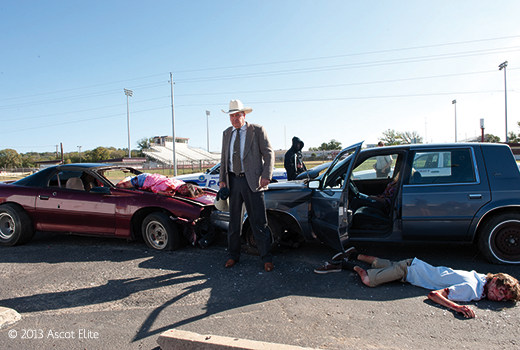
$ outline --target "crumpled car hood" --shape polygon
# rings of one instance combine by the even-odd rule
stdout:
[[[311,200],[312,190],[307,188],[303,181],[289,181],[287,182],[282,182],[270,184],[267,191],[264,192],[265,200],[267,209],[273,209],[288,210]]]

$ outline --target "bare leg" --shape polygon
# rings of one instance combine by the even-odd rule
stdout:
[[[359,277],[360,276],[363,283],[364,284],[368,286],[370,286],[370,283],[369,278],[365,270],[358,266],[354,266],[354,271],[358,273]]]
[[[358,260],[371,264],[377,259],[377,257],[364,255],[360,254],[358,254],[358,256],[357,260]]]

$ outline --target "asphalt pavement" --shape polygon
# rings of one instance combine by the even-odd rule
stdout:
[[[223,268],[226,257],[224,240],[205,249],[187,246],[172,252],[157,252],[149,249],[141,242],[128,242],[123,240],[38,233],[30,243],[15,247],[0,247],[0,307],[15,310],[22,318],[0,330],[0,349],[158,349],[157,339],[163,331],[174,329],[204,334],[323,349],[431,349],[492,348],[511,349],[520,348],[520,308],[511,303],[490,302],[486,300],[471,303],[478,317],[469,320],[426,299],[427,290],[396,282],[375,288],[364,287],[356,274],[346,271],[324,275],[313,274],[313,270],[336,253],[325,245],[305,244],[297,249],[287,249],[275,255],[273,272],[264,272],[258,256],[243,255],[238,265],[230,269]],[[396,260],[416,256],[433,264],[485,273],[502,271],[520,278],[520,269],[516,266],[500,266],[487,263],[473,246],[418,244],[384,244],[364,243],[356,245],[359,251]]]

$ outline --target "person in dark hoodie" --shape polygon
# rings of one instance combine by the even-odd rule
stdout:
[[[287,179],[288,181],[296,179],[297,175],[303,172],[305,169],[302,158],[302,151],[304,144],[302,140],[301,140],[296,136],[292,138],[292,145],[290,149],[286,152],[284,162],[284,166],[286,170],[287,174]]]

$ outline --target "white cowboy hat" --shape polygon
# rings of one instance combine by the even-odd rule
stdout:
[[[220,198],[217,196],[214,201],[214,206],[215,206],[217,210],[227,212],[229,211],[229,204],[228,199],[224,200]]]
[[[228,114],[232,114],[240,112],[245,112],[245,114],[251,113],[252,112],[252,108],[248,107],[244,107],[242,102],[241,101],[237,99],[238,100],[231,100],[229,104],[229,111],[227,112],[226,113],[223,109],[222,112]]]

